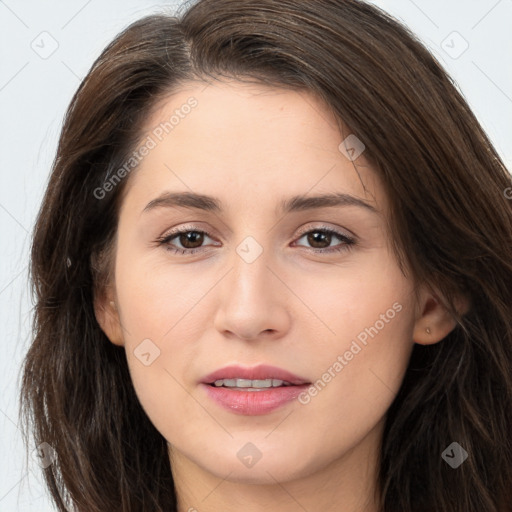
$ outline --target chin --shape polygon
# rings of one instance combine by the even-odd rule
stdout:
[[[310,463],[299,456],[300,450],[294,449],[290,451],[288,458],[285,453],[281,453],[271,450],[269,457],[262,454],[261,458],[250,466],[243,463],[235,453],[235,457],[227,459],[223,457],[221,459],[218,455],[212,464],[202,465],[204,469],[218,477],[233,482],[249,484],[264,485],[266,484],[275,485],[276,481],[283,482],[291,481],[305,476],[314,471]]]

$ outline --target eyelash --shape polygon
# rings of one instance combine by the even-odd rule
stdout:
[[[321,232],[322,233],[338,237],[343,243],[342,245],[336,248],[312,249],[313,253],[340,253],[351,249],[356,243],[355,239],[333,229],[326,227],[319,227],[301,233],[299,239],[311,233]],[[175,254],[190,255],[204,250],[204,247],[202,247],[191,249],[182,249],[170,246],[169,244],[171,240],[183,234],[194,232],[206,235],[210,238],[213,238],[208,232],[198,229],[191,229],[190,227],[182,230],[172,232],[156,240],[159,246],[165,245],[165,249]]]

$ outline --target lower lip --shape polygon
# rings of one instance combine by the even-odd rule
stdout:
[[[224,387],[217,387],[202,383],[201,386],[203,386],[208,396],[218,404],[234,413],[245,415],[260,415],[268,413],[277,409],[294,400],[305,390],[309,387],[309,384],[277,387],[258,391],[243,391],[235,390]]]

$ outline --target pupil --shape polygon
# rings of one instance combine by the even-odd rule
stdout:
[[[204,237],[203,233],[198,232],[194,231],[190,231],[180,236],[180,242],[184,247],[189,248],[195,248],[201,245],[203,241]],[[192,244],[192,246],[189,245]]]
[[[319,232],[313,232],[308,235],[308,242],[314,247],[321,248],[324,248],[329,246],[331,241],[331,235],[327,233]],[[327,240],[327,245],[322,247],[322,243],[325,243]],[[320,243],[320,247],[318,245],[318,243]],[[320,239],[324,239],[323,241]]]

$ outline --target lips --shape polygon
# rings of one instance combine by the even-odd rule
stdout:
[[[232,413],[248,416],[265,415],[293,403],[297,398],[311,383],[306,379],[281,368],[263,364],[253,367],[245,367],[238,365],[233,365],[222,368],[204,377],[200,383],[200,387],[207,398],[222,408]],[[268,387],[271,381],[273,387]]]
[[[299,386],[310,383],[307,379],[303,378],[283,369],[269,365],[260,365],[253,367],[245,367],[237,365],[231,365],[215,371],[202,378],[201,383],[212,385],[216,381],[226,379],[264,380],[269,379],[281,380],[293,385]]]

